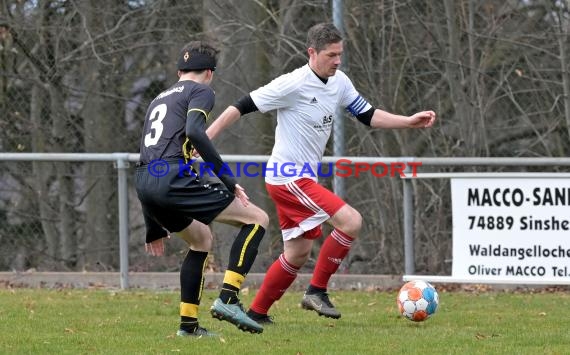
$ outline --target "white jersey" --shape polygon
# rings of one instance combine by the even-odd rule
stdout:
[[[281,75],[266,85],[251,92],[250,96],[259,110],[263,113],[272,110],[277,110],[277,123],[274,146],[265,173],[265,181],[270,184],[279,185],[286,184],[303,177],[310,178],[316,181],[319,175],[330,174],[330,169],[326,166],[320,166],[327,142],[331,133],[338,105],[345,108],[355,116],[370,109],[371,105],[359,95],[349,78],[340,69],[324,83],[312,70],[308,64],[287,74]]]

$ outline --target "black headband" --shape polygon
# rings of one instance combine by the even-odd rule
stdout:
[[[211,69],[213,72],[216,68],[216,59],[213,57],[207,54],[192,50],[183,50],[178,60],[177,67],[180,70],[200,70]]]

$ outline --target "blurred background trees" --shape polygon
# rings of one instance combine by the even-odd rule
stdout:
[[[153,97],[176,81],[176,53],[189,40],[208,39],[215,42],[222,51],[213,86],[218,96],[213,118],[237,98],[276,77],[306,63],[305,41],[307,29],[317,22],[332,21],[331,0],[204,0],[198,1],[150,0],[128,1],[0,0],[0,152],[137,152],[146,107]],[[345,115],[345,155],[440,157],[467,156],[563,157],[570,154],[569,2],[565,0],[401,0],[344,0],[345,69],[362,95],[377,107],[404,114],[432,108],[440,116],[436,126],[428,130],[371,130]],[[107,163],[28,163],[0,162],[0,270],[36,268],[42,270],[116,270],[118,266],[118,241],[116,171]],[[344,272],[394,274],[403,272],[401,181],[364,175],[346,180],[346,200],[362,212],[365,219],[364,233],[343,265]],[[416,200],[416,270],[445,275],[451,268],[445,261],[451,257],[451,213],[448,181],[419,181],[414,184]],[[223,154],[269,154],[273,143],[274,115],[255,113],[248,116],[214,142]],[[155,260],[143,255],[144,228],[136,195],[131,190],[131,265],[133,270],[177,270],[185,245],[176,239],[169,241],[169,256]],[[272,203],[267,197],[262,179],[240,179],[253,200],[271,213],[272,223],[253,271],[263,272],[281,250],[281,239]],[[216,243],[211,268],[223,267],[235,229],[214,225]]]

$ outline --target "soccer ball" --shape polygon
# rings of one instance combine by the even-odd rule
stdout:
[[[439,301],[439,297],[435,288],[429,283],[422,281],[410,281],[403,285],[398,294],[397,301],[398,307],[400,314],[410,320],[417,322],[424,321],[435,313],[437,309]]]

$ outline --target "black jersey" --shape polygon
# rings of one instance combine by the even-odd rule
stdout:
[[[193,147],[197,150],[205,162],[211,166],[213,173],[217,175],[231,192],[234,193],[236,182],[231,174],[225,173],[227,169],[219,154],[205,132],[206,128],[206,121],[213,107],[215,98],[213,90],[209,86],[189,80],[184,80],[178,82],[167,90],[158,95],[150,104],[146,115],[140,147],[140,164],[145,165],[157,160],[185,160],[185,163],[192,160],[191,151]]]
[[[209,86],[192,81],[188,80],[177,82],[168,89],[159,94],[150,104],[146,114],[142,138],[140,145],[140,163],[145,164],[157,159],[180,158],[189,157],[191,146],[185,133],[187,114],[189,110],[197,110],[203,112],[206,118],[212,110],[215,100],[214,92]]]

